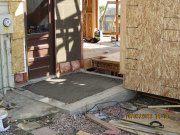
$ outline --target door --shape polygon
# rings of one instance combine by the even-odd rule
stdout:
[[[56,73],[55,72],[55,59],[54,50],[55,46],[54,27],[54,5],[53,0],[26,0],[25,3],[25,17],[26,37],[27,48],[28,66],[28,77],[29,79],[33,79],[51,75]]]

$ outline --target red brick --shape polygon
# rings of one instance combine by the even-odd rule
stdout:
[[[21,82],[23,82],[23,74],[15,74],[14,77],[14,79],[16,83]]]
[[[119,131],[115,131],[107,130],[102,134],[105,135],[120,135]]]

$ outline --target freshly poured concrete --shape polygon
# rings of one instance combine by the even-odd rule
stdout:
[[[122,79],[118,77],[116,77],[100,74],[92,73],[82,70],[77,72],[80,75],[85,75],[81,78],[85,80],[79,80],[79,78],[75,78],[73,86],[74,86],[72,91],[80,87],[80,86],[84,86],[82,90],[81,89],[81,93],[79,92],[78,91],[79,96],[83,91],[83,96],[85,92],[86,93],[90,92],[90,96],[86,96],[82,99],[76,100],[78,99],[77,97],[75,102],[71,103],[65,103],[52,98],[47,95],[47,97],[43,95],[43,91],[40,96],[28,90],[21,91],[17,90],[13,91],[13,92],[23,96],[23,97],[27,97],[33,100],[42,102],[49,105],[59,108],[62,111],[70,114],[74,114],[84,112],[88,109],[92,108],[95,104],[104,102],[113,101],[121,102],[122,101],[127,101],[134,98],[136,94],[136,92],[134,91],[125,89],[122,84]],[[66,78],[73,79],[70,77],[77,73],[72,73],[64,76],[61,76],[60,79],[55,80],[58,81],[63,78],[64,79]],[[105,107],[116,104],[117,103],[113,102],[111,103],[104,104],[97,106],[100,108]],[[91,91],[95,90],[97,84],[98,85],[99,85],[98,87],[102,89],[102,90],[95,93],[91,93]],[[69,96],[74,97],[74,93],[68,92]],[[89,82],[86,80],[90,80],[92,79],[91,85],[87,84]],[[49,80],[52,84],[52,79],[48,79],[45,81],[49,82]],[[56,83],[62,83],[60,82],[53,82]],[[36,107],[32,108],[36,110]],[[88,77],[90,78],[85,78],[85,76]],[[35,83],[35,85],[30,88],[32,88],[36,85]],[[87,89],[85,86],[88,86]],[[98,82],[102,82],[100,83],[98,84]],[[102,84],[104,84],[104,86],[101,85]],[[40,81],[35,80],[38,82]],[[33,79],[32,82],[34,82]],[[100,80],[97,79],[102,79]],[[106,86],[108,87],[103,87]]]
[[[64,76],[59,78],[51,79],[50,79],[33,84],[34,85],[31,84],[24,87],[23,88],[28,90],[36,94],[45,96],[46,97],[52,98],[59,101],[70,104],[71,103],[73,103],[85,98],[104,91],[108,89],[122,84],[123,82],[123,80],[100,76],[91,74],[84,73],[78,72],[80,73],[76,73]]]

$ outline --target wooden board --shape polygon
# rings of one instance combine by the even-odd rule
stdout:
[[[91,59],[85,59],[84,62],[84,69],[88,69],[92,68],[91,61]]]
[[[160,133],[164,135],[179,135],[178,133],[168,132],[170,131],[165,131],[149,127],[140,125],[141,124],[136,124],[131,122],[127,122],[122,120],[116,121],[111,120],[109,123],[112,125],[117,127],[120,128],[122,127],[123,128],[133,129],[135,131],[140,131],[146,133],[153,134]]]
[[[85,117],[96,123],[100,125],[109,130],[118,131],[120,130],[115,127],[111,125],[110,124],[103,121],[99,119],[91,114],[88,114],[84,116],[87,116]]]
[[[137,118],[128,118],[128,114],[126,114],[126,115],[123,119],[130,121],[139,123],[143,124],[148,125],[153,121],[158,121],[164,125],[164,129],[163,127],[162,130],[171,132],[175,132],[180,133],[180,131],[178,127],[180,126],[180,113],[171,113],[166,111],[168,110],[162,109],[153,109],[146,108],[142,109],[133,113],[134,114],[135,114],[139,117],[140,115],[143,117]],[[158,115],[160,114],[163,118],[159,118]],[[164,113],[167,118],[164,118],[164,114],[163,116]],[[166,116],[167,114],[168,116],[168,117]],[[131,113],[130,115],[132,116]]]

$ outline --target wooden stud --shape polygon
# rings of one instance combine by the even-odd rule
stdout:
[[[120,48],[120,69],[119,74],[125,74],[126,68],[125,68],[126,52],[126,0],[121,0],[121,24],[120,28],[121,26],[120,33],[121,33],[120,38],[121,36],[120,45],[121,43]]]

